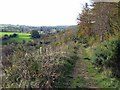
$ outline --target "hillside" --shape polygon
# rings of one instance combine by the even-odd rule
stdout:
[[[13,88],[34,89],[34,88],[46,90],[47,89],[85,89],[91,90],[112,89],[110,90],[116,89],[120,90],[120,17],[118,13],[119,9],[118,7],[119,3],[103,2],[92,2],[92,8],[88,5],[84,6],[83,11],[79,15],[77,19],[79,24],[76,26],[47,26],[37,27],[14,25],[0,25],[2,31],[6,31],[5,33],[10,30],[11,31],[19,32],[18,35],[21,32],[23,36],[26,35],[31,35],[33,34],[28,32],[32,31],[35,35],[35,39],[33,36],[29,42],[15,43],[14,42],[3,44],[0,48],[2,50],[1,63],[2,74],[0,76],[2,77],[2,81],[1,88]],[[6,37],[12,37],[8,35],[4,35],[6,39]],[[46,34],[41,34],[40,31],[42,31]],[[42,38],[39,35],[44,35]],[[11,34],[16,36],[16,34]],[[36,38],[37,35],[39,36]]]
[[[69,28],[75,28],[74,24],[73,26],[37,26],[39,27],[32,26],[18,25],[4,24],[0,24],[0,31],[12,31],[16,32],[14,31],[21,32],[31,32],[32,30],[36,30],[43,33],[47,34],[48,33],[54,33],[54,32],[67,30]]]

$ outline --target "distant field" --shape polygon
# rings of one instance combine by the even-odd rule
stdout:
[[[18,37],[14,38],[10,38],[10,39],[6,41],[8,42],[17,41],[18,42],[22,42],[23,40],[28,41],[32,40],[31,39],[31,34],[27,33],[20,32],[22,33],[18,32],[0,32],[0,37],[4,36],[5,34],[10,35],[15,33],[18,34]]]

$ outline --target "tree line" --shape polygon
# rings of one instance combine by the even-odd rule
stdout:
[[[99,38],[100,41],[103,41],[108,38],[112,35],[114,35],[118,32],[120,31],[120,24],[119,9],[119,3],[115,2],[92,2],[92,4],[90,5],[86,4],[86,6],[84,6],[82,12],[77,19],[78,19],[79,31],[78,36],[81,37],[85,35],[87,38],[87,36],[91,36],[97,38]]]

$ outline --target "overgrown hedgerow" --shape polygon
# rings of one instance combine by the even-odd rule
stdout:
[[[120,78],[120,72],[119,74],[120,70],[120,38],[113,38],[113,39],[105,41],[99,45],[98,45],[90,50],[93,52],[91,52],[87,51],[88,56],[89,55],[88,57],[92,62],[94,65],[98,67],[102,70],[107,69],[107,68],[111,69],[113,76]]]

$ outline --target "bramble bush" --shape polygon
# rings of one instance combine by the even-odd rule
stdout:
[[[89,54],[91,54],[89,58],[90,58],[90,59],[93,63],[93,64],[103,70],[108,68],[111,69],[113,75],[116,77],[120,78],[120,72],[119,74],[120,70],[120,38],[113,38],[113,39],[105,41],[99,45],[97,45],[97,46],[93,48],[92,52]]]
[[[9,51],[9,49],[3,48],[3,54],[5,54],[6,58],[4,58],[3,73],[3,75],[2,80],[3,78],[2,87],[5,88],[52,88],[61,86],[58,84],[65,81],[62,79],[66,78],[72,69],[77,59],[76,52],[78,50],[70,45],[62,45],[58,47],[54,47],[50,45],[40,46],[39,48],[33,45],[28,46],[27,44],[19,44],[14,46],[14,52],[11,51],[9,55],[9,53],[6,53],[11,50],[11,47]],[[9,45],[5,46],[8,47],[8,46]],[[72,45],[74,46],[73,43]]]

